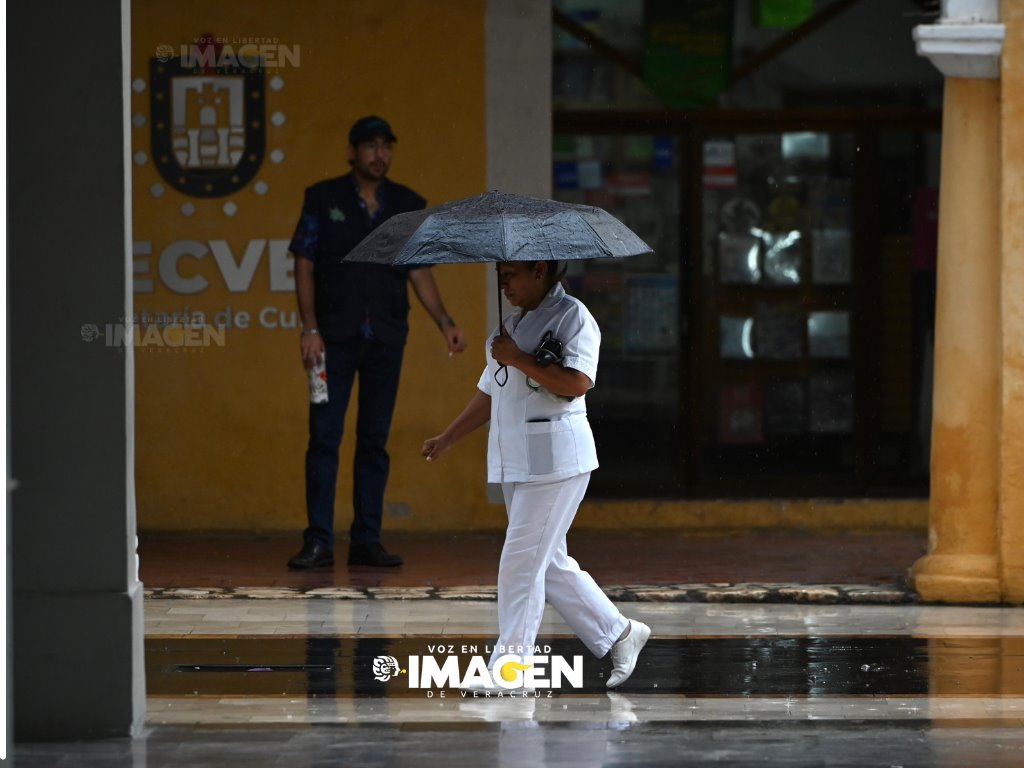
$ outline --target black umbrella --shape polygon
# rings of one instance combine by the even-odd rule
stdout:
[[[377,228],[348,255],[347,260],[393,265],[415,265],[461,263],[587,259],[605,257],[624,257],[649,253],[653,250],[624,224],[600,208],[495,191],[420,210],[396,215]]]
[[[654,252],[645,242],[621,222],[600,208],[496,191],[490,192],[429,208],[395,215],[382,224],[349,253],[346,260],[399,266],[492,262],[498,267],[501,262],[554,260],[558,261],[639,255]],[[499,328],[502,323],[499,274]]]
[[[600,208],[495,191],[416,211],[394,215],[375,230],[348,254],[347,260],[392,265],[414,265],[497,262],[555,260],[559,261],[608,257],[624,257],[651,253],[652,249],[624,224]]]

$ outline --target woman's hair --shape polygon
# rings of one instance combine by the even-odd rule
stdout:
[[[547,264],[548,272],[548,278],[551,284],[553,285],[561,280],[565,274],[567,265],[563,264],[556,260],[544,260],[543,263]],[[540,263],[539,261],[534,261],[533,264]]]

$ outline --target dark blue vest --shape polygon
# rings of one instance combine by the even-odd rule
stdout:
[[[362,206],[351,174],[314,184],[306,192],[305,211],[317,215],[317,243],[314,261],[315,307],[319,330],[327,342],[337,342],[359,335],[367,321],[375,338],[388,345],[399,346],[405,343],[408,332],[409,303],[407,285],[410,268],[346,262],[346,255],[377,226],[395,214],[425,208],[426,200],[407,187],[387,180],[383,182],[380,213],[372,224]]]

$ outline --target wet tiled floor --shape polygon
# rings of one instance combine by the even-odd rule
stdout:
[[[85,745],[72,756],[66,756],[57,744],[17,752],[18,766],[133,766],[142,768],[227,766],[271,766],[285,768],[423,768],[428,765],[449,768],[517,768],[585,766],[589,768],[680,768],[720,765],[740,767],[835,768],[922,768],[941,765],[951,768],[1018,768],[1024,756],[1017,736],[1000,727],[938,729],[917,722],[879,723],[819,721],[810,720],[782,724],[690,723],[613,724],[571,723],[544,726],[528,721],[484,722],[460,729],[423,726],[368,725],[357,728],[309,728],[279,727],[199,729],[159,728],[135,743]]]
[[[1024,609],[921,606],[906,583],[906,571],[925,550],[924,533],[692,535],[673,531],[625,535],[583,530],[572,535],[570,549],[628,615],[646,621],[655,631],[633,677],[615,693],[604,689],[609,661],[590,658],[557,614],[546,612],[539,640],[550,660],[580,661],[579,678],[529,696],[464,697],[446,680],[410,688],[415,669],[456,656],[455,670],[466,670],[494,639],[497,617],[494,586],[500,535],[393,534],[386,543],[407,558],[399,569],[347,568],[341,541],[335,568],[289,573],[283,563],[297,547],[297,536],[142,537],[141,576],[146,586],[146,648],[149,721],[140,737],[75,744],[16,744],[17,765],[126,767],[205,766],[643,766],[1024,766]],[[399,672],[376,680],[374,660],[393,657]]]
[[[1007,664],[1024,669],[1024,638],[974,637],[930,639],[918,636],[876,636],[654,638],[649,642],[635,672],[620,692],[693,697],[800,697],[842,695],[883,697],[927,696],[932,676],[939,676],[939,659],[952,653],[970,657],[977,667]],[[373,660],[383,655],[405,660],[413,656],[457,657],[459,669],[467,669],[473,654],[488,654],[492,637],[465,635],[452,644],[433,637],[175,638],[150,639],[146,645],[148,691],[153,695],[245,696],[249,695],[422,697],[422,690],[375,679],[372,670]],[[559,693],[589,695],[604,693],[610,663],[592,659],[578,640],[558,637],[546,642],[546,655],[581,659],[581,685]],[[1024,695],[1024,677],[1001,680],[998,691],[988,677],[971,675],[957,681],[959,696]],[[448,684],[436,688],[450,698],[459,694]]]
[[[141,738],[77,744],[17,744],[16,764],[35,766],[322,766],[877,766],[1024,766],[1024,609],[973,607],[622,602],[623,612],[650,624],[655,631],[634,676],[616,693],[602,688],[607,663],[587,656],[557,614],[546,613],[539,640],[549,658],[583,655],[581,683],[529,696],[464,697],[446,685],[411,690],[408,675],[375,680],[373,660],[388,655],[410,670],[412,656],[432,655],[440,663],[451,651],[461,669],[494,637],[497,607],[493,601],[447,599],[148,599],[146,603],[149,724]]]
[[[851,533],[766,532],[719,535],[673,530],[623,532],[579,529],[569,532],[569,552],[603,585],[735,584],[739,583],[896,585],[904,583],[909,567],[927,551],[926,531]],[[348,544],[342,540],[336,544],[336,567],[295,572],[282,566],[301,544],[300,535],[255,536],[251,534],[207,536],[143,533],[140,544],[141,579],[149,589],[210,587],[234,589],[250,587],[302,589],[392,587],[448,588],[494,585],[503,537],[500,532],[463,534],[387,532],[384,540],[389,549],[403,555],[406,563],[398,569],[350,568],[344,564]]]

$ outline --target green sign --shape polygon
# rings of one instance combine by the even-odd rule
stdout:
[[[814,10],[814,0],[758,0],[756,14],[756,25],[765,28],[793,28],[802,24],[812,17]]]
[[[732,54],[733,4],[719,0],[645,0],[645,24],[646,40],[644,62],[644,78],[649,87],[670,107],[679,109],[712,105],[718,96],[731,82]]]

